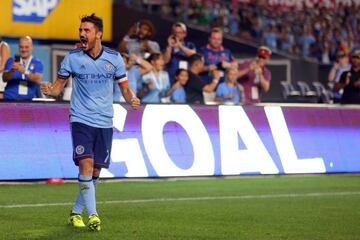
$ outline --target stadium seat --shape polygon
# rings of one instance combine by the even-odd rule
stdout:
[[[333,103],[333,92],[328,89],[326,89],[322,83],[317,81],[316,81],[312,83],[312,85],[317,95],[320,100],[320,102],[325,103]]]
[[[314,103],[318,103],[319,101],[319,99],[315,91],[312,91],[307,83],[303,81],[299,81],[298,80],[297,85],[301,94],[304,98],[304,102]]]
[[[286,81],[281,81],[280,84],[281,84],[283,100],[287,102],[299,102],[299,97],[301,97],[301,93],[295,89],[291,83]]]

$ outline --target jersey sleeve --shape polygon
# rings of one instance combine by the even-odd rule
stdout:
[[[69,78],[72,73],[70,62],[70,54],[68,53],[65,57],[62,62],[59,70],[57,76],[61,79],[65,79]]]
[[[116,58],[115,67],[115,75],[114,80],[118,81],[119,83],[127,81],[126,70],[124,62],[120,54],[117,54]]]
[[[6,61],[4,68],[5,73],[6,72],[11,70],[14,59],[11,57]]]

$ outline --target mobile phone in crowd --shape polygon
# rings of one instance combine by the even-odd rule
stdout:
[[[20,55],[16,54],[14,57],[14,61],[16,62],[20,62]]]

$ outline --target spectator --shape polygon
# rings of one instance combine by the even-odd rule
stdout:
[[[243,102],[243,87],[239,84],[237,82],[238,72],[237,68],[229,68],[231,69],[227,69],[225,77],[225,82],[219,84],[216,90],[216,94],[215,101],[222,103],[229,104],[229,103],[233,104],[237,104]]]
[[[327,62],[334,59],[336,50],[351,50],[356,44],[360,44],[360,23],[359,18],[356,13],[360,10],[360,4],[356,1],[314,1],[301,0],[293,1],[230,1],[221,2],[214,0],[205,1],[199,0],[192,1],[177,1],[173,6],[177,16],[182,19],[188,19],[192,22],[209,27],[217,25],[225,28],[225,32],[229,32],[233,34],[239,32],[238,36],[253,42],[263,42],[267,39],[266,45],[282,50],[288,53],[296,54],[305,57],[310,56],[309,47],[315,41],[312,34],[322,36],[321,42],[319,46],[324,46],[323,56],[321,62]],[[269,31],[270,24],[277,27],[273,31]],[[290,28],[284,29],[284,22]],[[324,38],[325,32],[330,38],[330,43],[328,37]],[[238,14],[232,14],[238,9]],[[303,34],[305,28],[307,33]],[[234,26],[233,31],[229,30]],[[233,13],[231,14],[225,14],[229,12]]]
[[[11,57],[7,60],[3,77],[4,82],[8,82],[5,88],[4,99],[11,100],[30,100],[35,97],[39,89],[40,84],[42,77],[43,69],[43,65],[41,61],[37,59],[32,56],[33,45],[31,37],[27,36],[20,38],[19,49],[20,56]]]
[[[244,89],[244,93],[245,103],[260,103],[260,95],[262,91],[266,92],[270,89],[271,73],[265,66],[267,62],[271,55],[271,50],[265,46],[261,46],[258,50],[256,60],[246,60],[241,64],[239,66],[238,83],[242,84]]]
[[[148,60],[152,66],[152,70],[144,75],[142,78],[143,85],[143,89],[141,90],[142,102],[147,103],[160,103],[162,98],[166,97],[166,94],[170,87],[169,76],[167,72],[163,70],[164,68],[164,61],[162,53],[154,53],[150,55]]]
[[[187,61],[188,57],[196,53],[195,45],[191,42],[185,41],[187,33],[187,28],[185,24],[180,22],[176,22],[172,27],[172,34],[167,38],[168,45],[164,53],[164,58],[165,64],[168,64],[167,72],[168,71],[171,83],[174,78],[175,72],[180,68],[188,69],[188,65]]]
[[[213,77],[212,81],[209,83],[204,82],[199,76],[199,75],[202,70],[204,66],[204,57],[199,54],[195,54],[190,57],[189,62],[190,69],[189,74],[189,80],[184,86],[186,94],[186,99],[187,103],[204,103],[204,99],[203,92],[207,92],[210,93],[214,91],[220,79],[221,75],[220,71],[214,70],[212,75]]]
[[[10,55],[10,49],[8,45],[4,40],[3,42],[1,35],[0,38],[0,99],[4,98],[3,97],[4,88],[5,88],[6,84],[3,80],[2,77],[3,71],[4,73],[5,64],[7,61]]]
[[[301,47],[301,55],[304,57],[309,57],[310,55],[310,47],[315,41],[315,39],[312,34],[311,30],[307,27],[306,27],[302,35],[299,40],[299,44]]]
[[[342,51],[338,51],[336,61],[333,65],[328,75],[329,87],[334,90],[334,102],[340,102],[343,90],[337,91],[336,92],[334,88],[336,83],[339,82],[341,74],[346,71],[349,71],[351,68],[351,64],[349,63],[349,59],[348,54]]]
[[[127,34],[122,40],[119,45],[119,53],[135,54],[143,58],[147,58],[149,54],[156,53],[160,53],[160,48],[157,42],[150,40],[155,35],[156,31],[154,26],[151,21],[144,19],[136,23],[129,29]]]
[[[224,71],[229,68],[236,65],[236,64],[229,49],[224,48],[222,44],[223,40],[223,33],[221,29],[217,28],[213,28],[211,31],[210,36],[208,40],[208,44],[200,49],[199,53],[204,56],[204,66],[201,75],[201,79],[207,84],[212,82],[213,78],[212,73],[214,70],[218,70],[223,77],[219,80],[223,82]]]
[[[230,13],[227,17],[226,23],[227,21],[227,26],[229,33],[233,35],[237,35],[239,32],[239,24],[240,18],[238,14],[238,9],[236,7],[231,10],[231,15]]]
[[[340,77],[340,81],[335,84],[335,90],[339,91],[339,90],[343,89],[343,93],[341,99],[341,103],[346,104],[360,104],[360,49],[358,49],[353,52],[351,60],[351,69],[348,71],[343,72]]]
[[[293,34],[291,33],[290,28],[289,26],[285,25],[282,28],[278,38],[279,42],[279,49],[287,53],[293,53],[293,50],[295,42],[295,38]]]
[[[180,68],[179,70],[178,68],[175,74],[175,82],[167,93],[167,96],[170,96],[170,101],[173,103],[186,103],[186,95],[184,87],[187,83],[189,78],[189,74],[187,70]]]
[[[277,48],[278,34],[276,26],[272,23],[265,28],[263,35],[264,40],[263,40],[265,45],[273,49],[275,49]]]
[[[130,88],[136,96],[138,90],[142,87],[142,76],[152,70],[152,66],[149,62],[134,54],[126,55],[128,54],[122,54],[122,55],[126,69],[126,72],[129,85]],[[113,98],[115,102],[124,102],[125,100],[122,96],[120,89],[117,84],[114,80],[114,91]]]

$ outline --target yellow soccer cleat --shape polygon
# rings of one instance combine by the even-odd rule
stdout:
[[[96,231],[100,231],[101,230],[100,223],[101,225],[101,221],[97,215],[93,214],[94,215],[89,216],[88,224],[87,225],[90,230]]]
[[[80,214],[71,214],[68,221],[69,225],[70,225],[76,228],[81,228],[87,226],[84,223]]]

